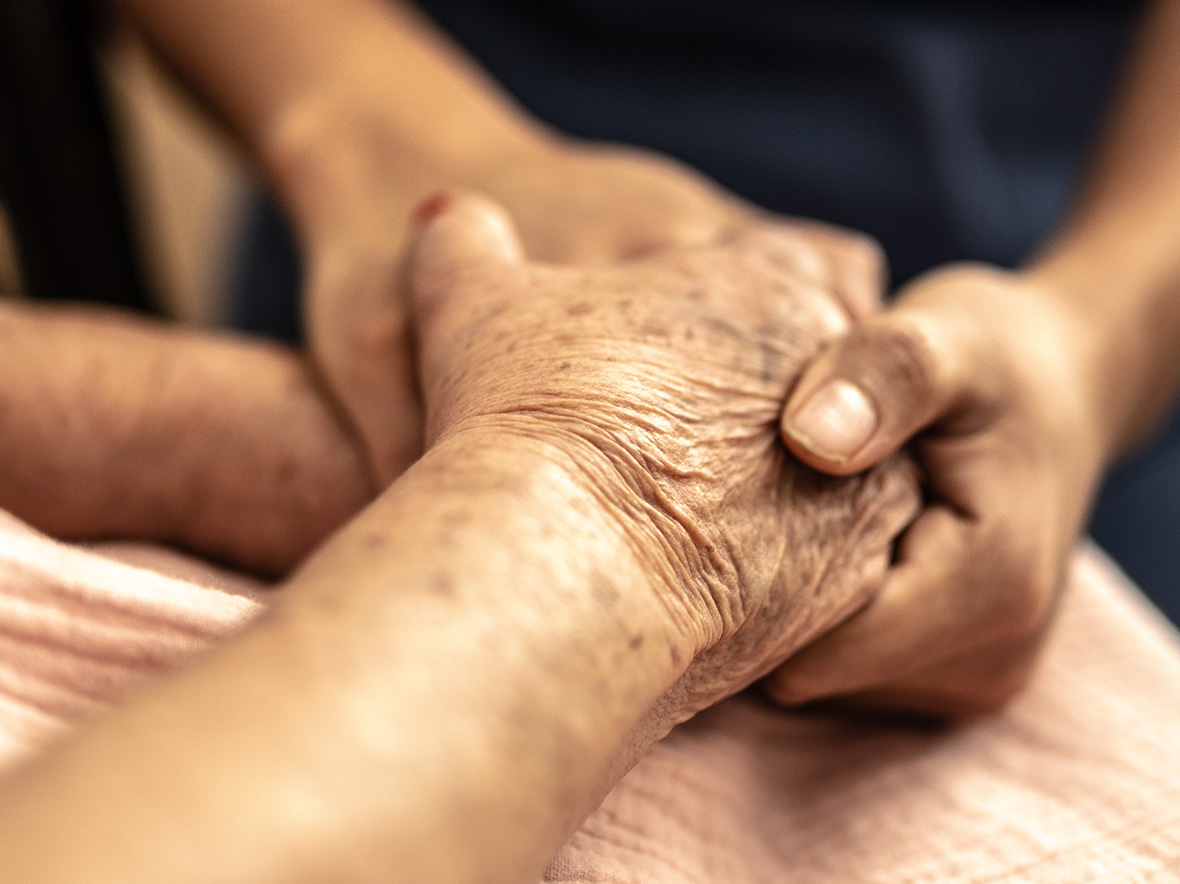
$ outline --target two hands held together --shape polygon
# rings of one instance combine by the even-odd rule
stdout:
[[[269,128],[261,152],[300,234],[310,273],[305,300],[311,357],[363,450],[376,485],[386,485],[420,454],[421,437],[402,281],[404,245],[411,207],[442,184],[482,192],[508,209],[531,259],[589,268],[625,264],[662,251],[726,243],[752,229],[772,230],[791,244],[791,272],[836,296],[858,324],[849,334],[832,334],[824,353],[785,394],[783,437],[796,458],[834,476],[858,473],[918,437],[914,450],[926,479],[927,507],[901,540],[878,597],[848,623],[795,658],[769,682],[773,693],[789,704],[836,696],[942,713],[982,711],[1001,704],[1026,678],[1065,577],[1068,553],[1079,534],[1094,486],[1113,449],[1096,417],[1093,329],[1073,310],[1063,282],[1046,273],[1008,275],[983,267],[946,267],[912,285],[886,310],[881,305],[884,274],[879,248],[854,232],[769,216],[665,157],[630,148],[577,141],[548,130],[515,109],[489,80],[455,54],[438,69],[410,43],[372,62],[410,59],[416,72],[431,68],[458,104],[449,126],[411,126],[430,149],[406,141],[387,125],[420,105],[420,95],[399,103],[386,85],[378,92],[313,95]],[[397,34],[430,35],[430,28],[416,18]],[[417,76],[375,78],[382,83],[418,83]],[[445,43],[436,34],[425,41],[436,50]]]
[[[900,539],[881,591],[863,611],[792,659],[770,680],[769,691],[787,703],[837,696],[872,705],[951,715],[989,712],[1006,702],[1028,679],[1066,578],[1070,555],[1083,528],[1092,495],[1111,451],[1101,432],[1085,325],[1045,273],[1013,274],[978,264],[940,268],[909,285],[891,305],[830,346],[803,372],[788,401],[782,420],[783,439],[800,460],[832,475],[854,475],[907,443],[924,471],[925,508]]]
[[[712,245],[693,244],[590,269],[528,263],[502,210],[477,198],[442,195],[424,204],[416,259],[414,315],[429,440],[464,423],[487,423],[548,437],[598,483],[610,488],[601,471],[623,473],[634,501],[616,506],[624,532],[659,555],[643,553],[681,605],[711,613],[710,630],[740,635],[742,674],[724,677],[713,698],[764,675],[770,696],[789,705],[828,699],[936,714],[972,714],[997,708],[1026,681],[1051,617],[1103,458],[1092,407],[1082,392],[1079,324],[1046,285],[975,265],[944,269],[914,283],[886,310],[872,302],[884,273],[859,237],[761,219],[719,231]],[[919,513],[897,488],[900,466],[892,457],[913,439],[926,497]],[[861,522],[835,524],[813,498],[870,492],[883,499],[861,510]],[[538,379],[552,363],[551,388],[512,403],[512,378]],[[824,484],[819,474],[862,476],[857,493]],[[836,574],[808,573],[809,564],[836,560]],[[799,462],[781,453],[775,428]],[[580,340],[591,329],[598,349]]]
[[[640,519],[623,527],[660,579],[696,599],[687,610],[714,618],[701,633],[717,636],[756,600],[766,627],[739,629],[750,668],[726,683],[733,690],[766,673],[769,694],[789,705],[833,698],[939,714],[979,713],[999,706],[1026,680],[1052,614],[1097,476],[1120,440],[1107,438],[1092,391],[1100,388],[1094,340],[1048,271],[1011,275],[979,266],[944,269],[914,283],[887,309],[879,304],[883,267],[872,245],[856,234],[757,214],[670,165],[648,165],[628,193],[639,200],[660,192],[696,195],[675,211],[691,219],[659,240],[654,219],[589,256],[564,251],[591,213],[554,224],[541,243],[525,224],[509,237],[505,211],[466,196],[425,202],[410,259],[422,261],[436,227],[461,231],[491,214],[503,240],[484,259],[497,270],[499,347],[481,347],[489,363],[471,364],[474,351],[439,347],[439,322],[484,309],[460,272],[449,288],[430,276],[430,298],[410,284],[335,291],[338,316],[349,317],[350,298],[385,303],[364,347],[340,351],[343,374],[277,347],[152,327],[115,317],[15,308],[0,314],[10,341],[1,361],[45,419],[30,424],[14,406],[0,431],[14,455],[0,482],[5,508],[57,536],[85,539],[120,536],[159,540],[249,568],[285,573],[419,455],[423,438],[434,440],[449,422],[444,402],[503,409],[568,443],[581,433],[576,459],[627,474],[624,490],[643,493],[614,509]],[[911,441],[926,497],[917,516],[885,494],[888,524],[832,520],[841,506],[876,512],[866,499],[821,483],[822,474],[877,483],[871,471]],[[407,443],[382,480],[370,432],[395,424]],[[340,385],[361,378],[374,347],[403,367],[362,391]],[[504,397],[538,379],[541,365],[556,369],[548,399],[521,406]],[[600,350],[580,375],[576,350],[588,334]],[[599,173],[619,174],[628,167],[611,155]],[[467,372],[454,390],[437,382],[458,372]],[[372,420],[356,419],[367,403],[380,412]],[[526,262],[538,248],[552,264]],[[612,208],[634,221],[623,197]],[[460,305],[439,313],[434,301]]]

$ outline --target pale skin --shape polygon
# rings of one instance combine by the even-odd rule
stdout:
[[[620,268],[581,270],[529,263],[505,213],[487,200],[456,196],[426,227],[412,261],[412,276],[429,448],[423,458],[289,579],[272,611],[239,637],[51,752],[0,789],[0,860],[13,880],[91,882],[535,881],[548,859],[627,767],[676,722],[765,674],[793,651],[865,603],[884,574],[892,543],[918,505],[913,470],[897,460],[853,480],[823,479],[790,460],[777,436],[779,406],[803,361],[848,323],[840,303],[791,268],[798,243],[769,234],[744,234],[728,245],[677,250]]]
[[[1075,212],[1047,248],[1025,268],[1012,274],[985,267],[944,267],[902,292],[897,303],[816,362],[791,397],[784,414],[783,435],[794,454],[817,469],[843,475],[859,471],[912,440],[930,477],[931,504],[908,538],[880,603],[796,660],[769,683],[773,694],[788,704],[833,697],[944,714],[981,713],[999,708],[1027,680],[1055,608],[1069,556],[1083,528],[1095,486],[1108,464],[1150,428],[1177,390],[1173,354],[1180,332],[1176,206],[1180,204],[1180,122],[1173,108],[1180,48],[1180,1],[1160,0],[1144,25],[1144,38]],[[519,110],[455,48],[403,3],[254,0],[188,4],[150,0],[120,0],[123,7],[234,127],[269,174],[298,229],[311,271],[306,303],[315,362],[364,444],[377,483],[395,476],[418,452],[419,425],[404,342],[406,323],[397,285],[407,209],[440,184],[465,184],[499,197],[517,216],[530,253],[547,259],[591,262],[615,259],[674,244],[705,242],[768,219],[667,159],[625,148],[582,144],[557,136]],[[838,290],[858,318],[873,313],[881,289],[880,259],[867,241],[824,229],[798,229],[823,247],[812,273]],[[802,407],[829,379],[848,382],[818,404],[809,423]],[[366,292],[363,308],[345,312],[346,290]],[[1116,390],[1106,365],[1122,366]]]

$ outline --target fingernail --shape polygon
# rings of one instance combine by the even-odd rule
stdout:
[[[442,213],[447,207],[451,200],[449,195],[445,192],[436,192],[426,198],[418,205],[413,214],[413,219],[419,223],[428,222]]]
[[[877,428],[878,416],[872,403],[860,388],[846,381],[837,379],[826,383],[783,423],[785,432],[813,453],[833,462],[845,462],[861,449]]]

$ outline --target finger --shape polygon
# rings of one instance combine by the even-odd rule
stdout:
[[[960,395],[966,347],[951,337],[939,314],[902,305],[859,324],[845,337],[831,344],[803,373],[784,409],[781,427],[785,443],[796,456],[814,468],[845,476],[861,471],[904,445],[912,436],[945,414]]]
[[[1028,682],[1042,643],[1040,632],[985,650],[975,650],[958,658],[938,661],[895,682],[842,696],[836,701],[839,705],[857,709],[903,711],[929,716],[958,718],[991,714],[1001,710]]]
[[[412,362],[408,316],[403,302],[396,296],[397,276],[334,268],[313,275],[311,282],[311,346],[321,378],[362,447],[377,488],[383,488],[400,475],[422,452],[421,410]]]
[[[410,268],[412,289],[420,308],[438,302],[445,302],[464,280],[495,269],[515,265],[524,260],[524,251],[513,223],[504,209],[484,197],[461,193],[442,193],[428,199],[419,209],[418,218],[423,225],[412,250]]]
[[[1003,576],[980,571],[987,559],[977,548],[977,527],[944,506],[931,506],[908,531],[899,550],[900,561],[891,571],[879,596],[856,616],[799,652],[767,679],[767,692],[782,703],[794,704],[891,688],[897,701],[912,708],[917,704],[903,700],[920,694],[932,698],[970,695],[970,686],[948,661],[967,659],[980,667],[989,658],[976,652],[1029,635],[1042,618],[1014,583],[1011,592],[980,591],[1001,581]],[[989,683],[985,672],[978,683]]]
[[[829,281],[833,291],[845,305],[854,320],[863,321],[880,312],[889,275],[887,263],[883,249],[872,237],[814,223],[809,229],[821,246],[827,259]]]
[[[889,277],[888,264],[883,250],[873,237],[819,222],[795,219],[785,220],[772,217],[761,222],[768,228],[780,230],[811,247],[808,251],[812,254],[811,266],[798,268],[804,272],[808,272],[838,298],[854,320],[860,322],[880,312]]]
[[[829,246],[834,289],[856,321],[863,321],[878,313],[881,309],[889,277],[888,265],[883,250],[875,240],[864,236],[852,237],[845,234]]]
[[[965,547],[962,523],[948,510],[936,506],[926,510],[906,535],[906,559],[892,568],[879,595],[857,615],[796,654],[767,679],[767,691],[780,702],[795,704],[851,693],[901,677],[933,658],[951,654],[962,648],[962,628],[973,623],[969,600],[965,599],[957,562]]]

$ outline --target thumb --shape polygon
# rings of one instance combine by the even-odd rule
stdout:
[[[519,264],[524,258],[523,248],[512,221],[504,209],[487,198],[467,193],[442,192],[429,198],[417,209],[416,218],[422,226],[411,256],[410,270],[411,288],[420,305],[446,299],[462,281],[496,268]]]
[[[911,437],[941,417],[956,396],[953,365],[956,350],[942,343],[939,324],[929,314],[902,306],[868,320],[831,345],[804,372],[787,401],[781,425],[784,441],[793,453],[808,465],[828,473],[847,475],[862,471],[904,445]]]

